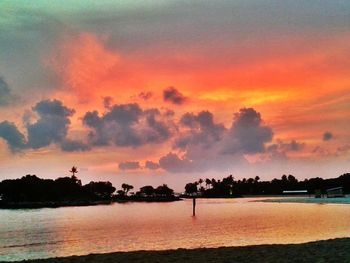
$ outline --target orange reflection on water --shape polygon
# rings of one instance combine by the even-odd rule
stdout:
[[[74,207],[20,211],[1,210],[0,215],[2,223],[0,227],[0,259],[13,259],[36,258],[110,252],[114,251],[155,250],[182,248],[237,246],[257,244],[288,243],[298,243],[316,240],[349,236],[350,222],[350,205],[336,205],[249,202],[255,199],[244,199],[207,199],[197,200],[197,206],[196,217],[192,217],[192,201],[188,200],[171,203],[138,203],[116,204],[108,206],[82,207]]]

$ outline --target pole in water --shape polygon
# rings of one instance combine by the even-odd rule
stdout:
[[[195,211],[196,203],[196,199],[197,198],[193,197],[193,216],[195,216]]]

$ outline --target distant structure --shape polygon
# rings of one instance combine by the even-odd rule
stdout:
[[[306,190],[287,190],[283,191],[283,194],[294,195],[299,195],[308,194],[308,191]]]
[[[337,187],[335,188],[331,188],[326,190],[327,194],[327,198],[343,197],[344,197],[343,188],[344,187]]]

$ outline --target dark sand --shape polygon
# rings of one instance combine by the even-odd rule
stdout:
[[[148,251],[126,252],[120,252],[104,254],[93,254],[85,256],[74,256],[70,257],[25,261],[30,262],[49,263],[54,262],[64,263],[71,262],[100,262],[104,263],[111,262],[199,262],[214,262],[241,263],[287,262],[306,262],[319,263],[323,262],[346,263],[350,263],[350,238],[344,238],[342,239],[337,239],[299,244],[277,245],[264,245],[240,247],[205,248],[201,249],[192,249],[190,250],[184,249],[161,251]]]

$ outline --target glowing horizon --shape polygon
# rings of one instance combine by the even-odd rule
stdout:
[[[180,190],[184,182],[201,177],[221,177],[232,174],[237,178],[259,175],[264,181],[285,174],[293,174],[300,179],[314,176],[335,177],[348,171],[350,156],[350,63],[349,2],[339,0],[319,3],[300,1],[268,1],[265,5],[258,1],[220,1],[214,3],[194,1],[182,5],[179,1],[122,1],[118,4],[113,1],[77,1],[64,3],[40,1],[4,1],[0,4],[1,55],[0,68],[0,155],[1,179],[17,177],[30,173],[43,177],[61,177],[73,164],[82,169],[79,176],[83,181],[96,180],[111,180],[116,186],[126,181],[137,185],[166,183]]]

